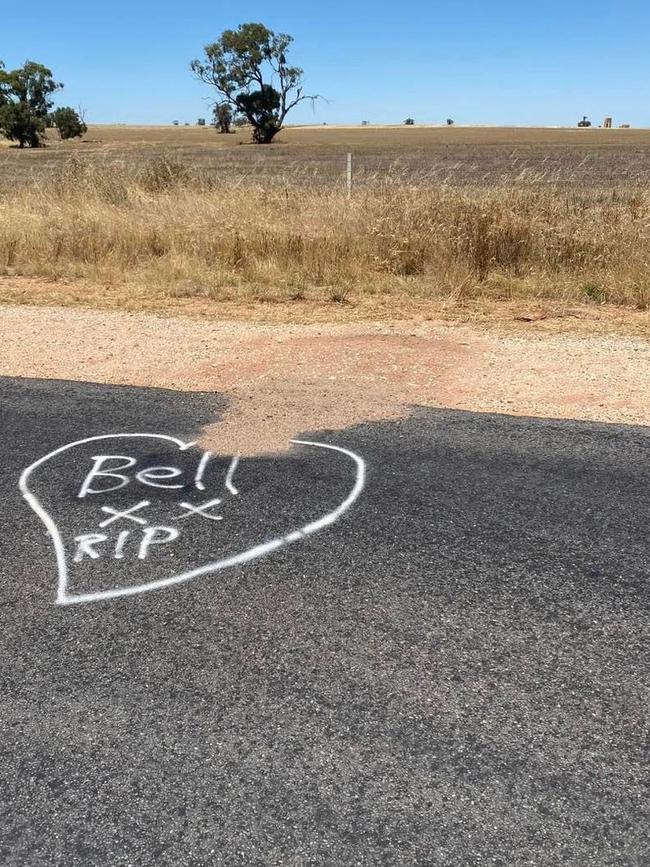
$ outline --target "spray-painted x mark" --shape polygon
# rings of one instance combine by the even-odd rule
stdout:
[[[224,520],[221,515],[208,514],[208,510],[218,505],[223,501],[219,497],[206,502],[201,505],[195,505],[185,502],[179,503],[180,507],[185,510],[185,514],[173,516],[177,519],[183,519],[194,516],[198,516],[208,520],[217,521]]]

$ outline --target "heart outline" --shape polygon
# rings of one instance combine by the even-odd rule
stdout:
[[[80,594],[68,594],[68,569],[65,554],[65,546],[58,526],[29,487],[28,483],[32,473],[52,458],[75,447],[100,440],[123,438],[138,438],[161,439],[176,444],[181,452],[193,447],[197,442],[186,442],[166,434],[144,433],[119,433],[93,436],[69,443],[50,452],[27,467],[20,476],[19,487],[23,497],[45,526],[54,546],[58,573],[57,594],[55,604],[62,605],[80,604],[127,596],[131,596],[187,582],[194,578],[255,560],[334,524],[357,500],[365,485],[366,462],[357,454],[340,446],[312,441],[292,439],[291,444],[328,449],[345,455],[354,461],[356,469],[354,485],[344,500],[333,510],[293,531],[254,546],[242,552],[168,578],[154,580],[141,585]]]

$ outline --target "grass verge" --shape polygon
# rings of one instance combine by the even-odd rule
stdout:
[[[616,305],[642,311],[650,308],[650,194],[637,188],[580,190],[524,184],[485,188],[456,188],[402,182],[388,176],[347,198],[344,191],[281,183],[259,185],[249,178],[218,181],[171,160],[157,159],[133,169],[72,159],[47,178],[4,194],[0,199],[0,276],[29,277],[101,287],[111,299],[107,306],[130,307],[134,298],[152,296],[180,306],[190,298],[220,306],[272,304],[363,308],[364,316],[389,311],[398,319],[402,309],[501,302],[546,305]]]

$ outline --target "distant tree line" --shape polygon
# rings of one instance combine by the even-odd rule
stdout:
[[[62,139],[68,139],[85,135],[87,127],[80,113],[69,107],[60,107],[55,110],[52,95],[64,86],[54,80],[52,71],[43,65],[32,61],[26,61],[23,66],[13,70],[6,70],[4,62],[0,61],[0,134],[12,141],[16,142],[21,149],[27,146],[36,148],[43,145],[47,127],[56,127]]]

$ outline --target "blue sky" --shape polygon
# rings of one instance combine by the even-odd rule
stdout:
[[[440,2],[419,0],[360,2],[248,2],[139,0],[10,2],[0,15],[0,56],[10,68],[30,58],[49,65],[65,86],[58,103],[84,107],[89,122],[168,123],[174,119],[191,122],[207,114],[208,89],[192,79],[187,64],[224,29],[246,21],[258,21],[295,37],[291,59],[305,69],[307,89],[327,96],[314,110],[306,103],[290,116],[293,123],[359,123],[363,118],[375,123],[401,122],[407,115],[430,124],[452,116],[458,123],[572,125],[585,113],[596,123],[610,113],[616,122],[650,127],[650,3],[569,0]]]

